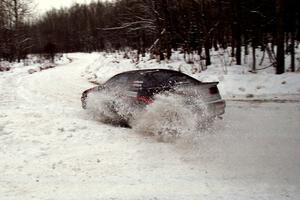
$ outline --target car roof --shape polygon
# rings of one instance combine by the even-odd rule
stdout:
[[[157,72],[165,72],[176,73],[181,75],[186,76],[195,81],[201,83],[206,84],[186,74],[179,71],[168,69],[154,68],[152,69],[146,69],[132,70],[123,72],[115,75],[109,79],[108,78],[107,82],[117,77],[124,75],[141,75],[139,76],[143,77],[147,74],[151,74]]]
[[[148,69],[134,70],[123,72],[115,75],[111,78],[121,75],[132,74],[137,74],[144,75],[149,73],[160,72],[169,72],[181,74],[189,77],[193,79],[195,78],[191,77],[190,76],[179,71],[167,69],[163,69],[157,68],[155,69]]]

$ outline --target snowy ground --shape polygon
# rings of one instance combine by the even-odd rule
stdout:
[[[300,198],[300,122],[300,102],[275,103],[271,102],[243,102],[227,101],[227,108],[223,120],[216,121],[212,129],[196,133],[191,137],[177,140],[171,143],[160,142],[151,136],[145,135],[142,130],[128,129],[106,125],[92,119],[80,108],[80,95],[83,90],[92,86],[82,74],[87,66],[91,66],[102,57],[97,54],[71,54],[72,63],[32,74],[28,74],[27,70],[14,70],[10,72],[0,73],[0,200],[21,199],[53,200],[60,199],[173,199],[230,199],[235,200],[263,199],[274,200],[291,199],[296,200]]]

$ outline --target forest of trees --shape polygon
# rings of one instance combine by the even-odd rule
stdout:
[[[258,48],[269,53],[270,60],[273,56],[277,74],[285,73],[285,68],[290,67],[291,71],[295,71],[295,47],[300,38],[300,1],[296,0],[171,0],[118,0],[114,2],[106,2],[96,1],[89,4],[74,4],[71,8],[52,9],[37,19],[29,20],[28,16],[30,9],[31,0],[0,0],[0,58],[11,61],[21,59],[29,53],[47,53],[49,45],[58,52],[87,52],[130,48],[138,50],[138,53],[143,55],[146,51],[150,51],[164,59],[169,59],[172,55],[171,49],[181,49],[187,53],[195,52],[204,57],[207,66],[211,64],[210,55],[211,49],[231,48],[231,56],[235,58],[236,64],[242,64],[242,52],[248,54]],[[291,66],[284,66],[284,59],[286,53],[291,54]]]

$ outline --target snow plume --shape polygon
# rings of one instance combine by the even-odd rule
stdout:
[[[190,139],[196,136],[200,131],[205,129],[209,126],[211,118],[207,106],[204,105],[201,98],[192,96],[188,98],[184,95],[166,93],[155,95],[155,101],[145,107],[134,105],[130,99],[122,97],[124,89],[117,89],[115,90],[104,90],[90,94],[87,100],[87,110],[95,119],[105,123],[108,123],[121,126],[128,125],[139,134],[152,135],[159,141],[168,142],[172,142],[179,138],[188,138]]]
[[[156,95],[155,100],[152,104],[148,105],[144,111],[145,112],[139,112],[131,123],[131,125],[136,132],[141,133],[152,135],[160,141],[167,142],[172,142],[179,138],[191,138],[195,136],[195,134],[207,124],[208,115],[208,111],[206,107],[203,103],[201,99],[191,97],[187,99],[186,97],[179,95],[165,93],[167,94],[162,94]]]
[[[116,125],[126,125],[130,119],[135,110],[133,106],[131,106],[129,98],[124,98],[124,89],[118,88],[114,88],[114,90],[108,90],[104,89],[100,91],[89,94],[87,98],[87,110],[90,115],[95,119],[105,123],[108,123]]]

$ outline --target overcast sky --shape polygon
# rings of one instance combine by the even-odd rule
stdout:
[[[74,3],[78,2],[79,3],[88,3],[92,1],[93,0],[34,0],[37,5],[38,12],[44,12],[51,9],[52,8],[69,7]]]

